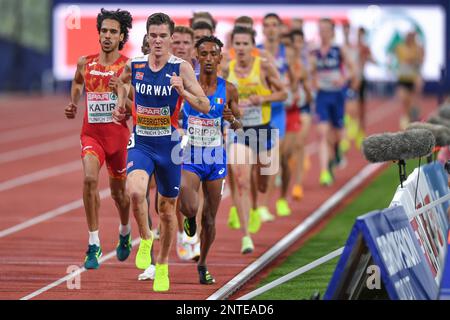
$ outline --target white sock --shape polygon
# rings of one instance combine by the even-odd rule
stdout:
[[[183,241],[183,237],[184,231],[181,232],[177,231],[177,243],[182,243]]]
[[[100,246],[99,233],[98,229],[97,231],[89,232],[89,245],[93,245],[94,244],[98,246]]]
[[[120,224],[119,227],[119,231],[120,235],[124,236],[128,235],[131,231],[131,226],[129,222],[127,225],[124,225]]]

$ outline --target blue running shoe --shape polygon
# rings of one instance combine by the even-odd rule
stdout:
[[[95,245],[88,245],[88,249],[86,253],[85,261],[84,266],[87,269],[98,269],[99,267],[99,261],[98,261],[102,255],[102,251],[100,247],[94,244]]]
[[[116,248],[116,255],[118,260],[120,261],[124,261],[127,259],[131,252],[132,244],[131,237],[131,233],[130,233],[125,236],[123,236],[119,234],[119,240],[118,244]]]

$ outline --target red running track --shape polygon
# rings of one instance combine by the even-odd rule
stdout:
[[[302,221],[367,164],[358,150],[352,149],[348,154],[348,165],[337,172],[337,180],[333,187],[323,188],[318,185],[318,168],[314,164],[306,176],[304,184],[305,198],[299,203],[290,201],[293,214],[263,225],[260,231],[253,237],[256,248],[253,254],[244,256],[240,254],[241,233],[226,227],[227,216],[230,205],[230,197],[223,198],[217,218],[217,236],[208,259],[209,270],[215,276],[217,284],[209,286],[199,285],[195,263],[179,261],[173,248],[170,264],[171,290],[167,293],[153,293],[151,282],[136,280],[140,271],[134,267],[135,246],[129,259],[124,262],[117,261],[114,254],[98,270],[83,272],[80,276],[80,289],[69,289],[65,281],[51,288],[47,286],[66,276],[68,266],[82,265],[87,244],[87,228],[81,199],[82,193],[82,176],[79,152],[79,133],[81,126],[82,110],[74,121],[65,120],[63,110],[67,102],[67,97],[4,97],[0,98],[0,239],[0,299],[19,299],[35,293],[34,299],[205,299],[216,291],[261,255]],[[398,116],[401,112],[395,100],[370,100],[368,107],[368,134],[384,131],[396,131],[398,127]],[[100,208],[100,237],[104,255],[115,250],[119,221],[113,202],[106,191]],[[318,164],[316,140],[314,132],[310,138],[311,163]],[[424,115],[437,108],[435,99],[429,98],[422,101]],[[100,189],[108,188],[106,170],[102,169]],[[137,237],[137,227],[132,218],[133,235]],[[270,208],[274,212],[275,199],[271,199]],[[158,250],[157,240],[154,247]]]

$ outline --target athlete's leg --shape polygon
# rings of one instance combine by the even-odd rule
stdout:
[[[127,188],[128,193],[130,197],[132,211],[137,223],[141,239],[148,240],[152,237],[151,231],[149,226],[148,215],[148,205],[146,195],[148,184],[149,177],[148,173],[144,170],[138,169],[139,170],[134,170],[128,174],[126,182]]]
[[[177,197],[166,197],[158,193],[158,209],[160,221],[160,250],[157,259],[157,264],[168,264],[169,255],[174,233],[176,229],[176,213],[175,215]]]
[[[297,146],[298,150],[295,154],[297,159],[296,164],[297,162],[294,173],[295,183],[296,185],[300,186],[302,185],[302,181],[304,170],[305,152],[305,148],[308,136],[311,128],[312,118],[310,114],[306,113],[301,113],[301,128],[298,137]]]
[[[98,216],[100,204],[100,200],[98,188],[98,183],[100,167],[101,166],[99,160],[93,153],[88,153],[82,158],[84,178],[83,185],[83,199],[87,221],[89,231],[92,232],[98,231],[99,225],[99,216]]]
[[[124,226],[129,224],[129,218],[130,200],[129,196],[126,192],[126,177],[111,177],[110,175],[109,181],[111,192],[111,196],[115,203],[115,205],[119,212],[121,223]]]

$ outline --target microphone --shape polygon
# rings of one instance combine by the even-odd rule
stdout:
[[[447,105],[444,105],[439,108],[439,113],[438,111],[439,116],[445,119],[450,120],[450,105],[446,104]]]
[[[437,115],[434,115],[428,119],[428,122],[433,124],[442,125],[448,128],[450,128],[450,119],[448,119],[441,117]]]
[[[441,147],[446,146],[450,144],[450,128],[442,125],[439,125],[421,122],[412,122],[414,123],[410,123],[406,130],[423,129],[429,130],[433,135],[435,139],[436,145],[436,146]]]
[[[433,135],[429,130],[423,129],[414,129],[403,132],[378,134],[367,137],[363,142],[362,147],[365,158],[370,162],[382,162],[404,160],[418,158],[431,154],[435,145],[435,139]]]

